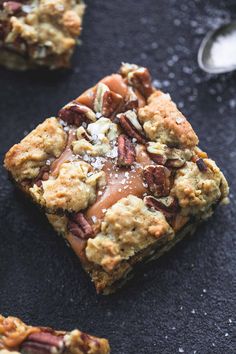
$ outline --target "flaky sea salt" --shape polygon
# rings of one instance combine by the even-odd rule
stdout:
[[[90,217],[92,218],[93,223],[96,223],[97,219],[97,217],[95,216]]]
[[[225,67],[229,66],[236,65],[236,31],[234,31],[226,35],[222,35],[218,37],[218,39],[214,42],[212,46],[210,56],[211,54],[211,60],[212,64],[216,67]]]

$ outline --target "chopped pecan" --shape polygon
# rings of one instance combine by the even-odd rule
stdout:
[[[170,197],[168,197],[165,204],[163,200],[159,200],[152,196],[146,196],[144,199],[145,204],[150,208],[152,208],[163,213],[166,218],[168,222],[173,221],[174,217],[175,217],[179,210],[179,207],[177,199]]]
[[[29,335],[26,340],[22,343],[20,350],[21,353],[26,354],[41,354],[62,353],[64,349],[64,343],[63,336],[58,336],[51,333],[45,332],[37,332]]]
[[[129,72],[128,77],[128,82],[134,87],[146,98],[148,98],[153,92],[153,90],[151,76],[147,68],[141,67],[136,70]]]
[[[139,68],[139,66],[135,64],[123,63],[122,64],[119,71],[120,75],[125,79],[126,79],[129,73],[135,71]]]
[[[49,165],[44,165],[46,166],[42,166],[37,177],[34,179],[33,183],[35,183],[39,188],[42,185],[42,181],[45,181],[49,179],[49,175],[50,167]]]
[[[123,100],[122,96],[119,95],[112,91],[108,92],[106,92],[103,98],[103,105],[101,113],[104,117],[109,117],[113,116],[117,113],[118,113],[123,104]]]
[[[20,2],[12,1],[6,1],[8,2],[4,2],[3,5],[4,9],[10,14],[13,15],[14,13],[14,15],[18,13],[21,9],[22,8],[22,4]]]
[[[85,128],[81,126],[81,127],[78,128],[76,133],[77,137],[78,140],[83,139],[88,140],[86,141],[91,141],[92,137],[90,136]]]
[[[96,121],[96,116],[94,112],[91,109],[84,105],[80,104],[76,102],[71,102],[65,106],[59,111],[58,115],[60,119],[71,125],[73,125],[80,126],[83,122],[88,123]]]
[[[207,166],[202,158],[200,158],[196,160],[196,165],[197,163],[198,169],[202,172],[206,172],[207,170]]]
[[[135,160],[136,152],[135,154],[135,149],[132,143],[128,137],[124,134],[121,134],[118,138],[118,164],[121,166],[129,166],[133,164]]]
[[[186,161],[185,159],[181,158],[178,158],[174,159],[168,159],[166,163],[165,162],[166,167],[171,168],[175,168],[177,169],[183,167]]]
[[[160,144],[152,142],[148,142],[147,147],[147,152],[150,157],[153,161],[159,165],[165,165],[165,164],[167,160],[166,156],[162,153],[164,153],[162,149],[160,148]]]
[[[111,117],[115,115],[123,105],[123,100],[122,96],[112,91],[108,88],[108,86],[103,83],[99,83],[97,87],[97,89],[94,103],[94,107],[95,111],[102,114],[102,116],[107,117]]]
[[[159,165],[165,165],[166,161],[166,160],[165,156],[158,154],[156,154],[148,152],[149,157],[156,163]]]
[[[88,221],[83,214],[84,213],[79,212],[77,213],[72,215],[69,219],[68,226],[68,230],[74,235],[82,239],[87,239],[95,234],[92,227]]]
[[[163,197],[168,195],[170,190],[170,171],[165,167],[161,165],[149,165],[144,168],[143,175],[145,180],[148,185],[149,190],[156,196],[159,197]]]
[[[138,98],[134,91],[132,87],[128,87],[128,93],[126,97],[126,99],[125,108],[124,106],[125,111],[136,109],[138,109],[139,103]]]
[[[136,139],[138,143],[145,144],[146,142],[146,138],[143,131],[142,127],[138,121],[137,117],[135,113],[131,111],[126,112],[126,113],[119,115],[119,122],[126,134],[132,138]]]

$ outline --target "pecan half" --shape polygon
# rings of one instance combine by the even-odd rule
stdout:
[[[150,191],[156,196],[159,197],[163,197],[168,195],[170,191],[170,171],[165,167],[161,165],[149,165],[144,168],[143,175],[146,182]]]
[[[96,116],[94,112],[91,109],[84,105],[80,104],[76,102],[71,102],[65,106],[59,111],[58,115],[60,119],[71,125],[74,125],[79,126],[84,122],[88,123],[97,121],[96,120]]]
[[[68,230],[74,235],[82,239],[87,239],[95,234],[92,227],[88,221],[83,214],[84,213],[79,212],[77,213],[72,215],[69,219],[68,226]]]
[[[207,166],[202,158],[200,158],[196,160],[196,165],[197,163],[198,169],[202,172],[206,172],[207,170]]]
[[[62,336],[57,336],[51,333],[45,332],[35,332],[37,333],[30,334],[27,338],[22,344],[20,350],[21,353],[26,354],[41,354],[62,353],[64,348],[64,341]]]
[[[3,3],[3,6],[5,10],[6,11],[10,14],[13,15],[14,13],[14,15],[18,13],[18,11],[19,13],[22,7],[22,4],[20,2],[12,1],[8,1]]]
[[[126,134],[132,138],[136,139],[138,143],[145,144],[147,139],[146,138],[143,131],[142,127],[138,121],[137,117],[135,113],[136,112],[129,111],[125,113],[120,115],[119,116],[119,122]]]
[[[95,95],[94,106],[94,110],[97,112],[102,114],[102,116],[107,117],[111,117],[115,115],[123,105],[123,100],[122,96],[110,90],[108,86],[103,83],[99,83],[97,86],[96,97]]]
[[[146,196],[144,199],[145,204],[150,208],[152,208],[163,213],[166,218],[168,222],[173,221],[174,217],[175,217],[179,210],[178,200],[172,197],[168,197],[168,201],[167,199],[165,204],[164,201],[159,200],[152,196]]]
[[[136,70],[129,72],[128,77],[128,82],[134,87],[146,98],[148,98],[153,92],[153,90],[151,76],[147,68],[141,67]]]
[[[136,155],[134,146],[130,140],[126,135],[122,134],[118,137],[118,164],[121,166],[129,166],[133,164],[135,160],[135,157]]]

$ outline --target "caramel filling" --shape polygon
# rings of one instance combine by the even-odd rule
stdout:
[[[75,101],[88,107],[91,109],[93,109],[95,96],[96,92],[96,86],[93,87],[87,90],[76,99],[75,100]]]
[[[69,161],[72,159],[73,155],[71,148],[72,143],[76,140],[76,130],[74,129],[70,129],[68,135],[68,137],[66,147],[65,149],[59,157],[60,158],[55,159],[51,165],[50,170],[52,176],[57,176],[59,172],[61,166],[64,162]]]
[[[124,98],[126,97],[128,90],[128,88],[121,75],[117,74],[113,74],[109,76],[107,76],[100,81],[101,82],[108,86],[110,90],[120,95]]]
[[[108,86],[110,90],[120,95],[124,98],[128,92],[128,88],[120,74],[114,74],[109,76],[108,76],[101,80],[100,82],[101,82]],[[87,106],[92,109],[94,108],[94,101],[96,93],[97,85],[96,85],[91,88],[87,90],[75,100],[77,102]]]
[[[84,250],[87,244],[87,241],[73,235],[72,233],[68,232],[66,236],[66,238],[69,243],[71,247],[74,251],[76,255],[80,258],[81,261],[87,262],[86,256]]]
[[[147,189],[144,183],[142,176],[142,171],[145,166],[153,163],[145,152],[144,147],[139,145],[136,149],[137,156],[136,157],[136,161],[138,165],[133,168],[135,169],[125,168],[121,168],[117,166],[111,161],[107,161],[104,166],[103,170],[106,175],[107,184],[105,188],[98,192],[98,197],[96,202],[86,211],[86,216],[90,218],[95,217],[98,219],[102,219],[106,210],[122,198],[126,197],[131,194],[141,198],[146,192],[147,194]]]

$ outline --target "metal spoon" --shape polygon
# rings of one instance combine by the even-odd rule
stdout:
[[[211,60],[211,53],[212,47],[215,42],[221,36],[225,36],[231,34],[235,31],[236,31],[236,22],[232,22],[230,23],[222,26],[215,30],[211,31],[206,35],[201,44],[198,53],[198,63],[201,69],[209,73],[224,73],[236,70],[236,62],[232,65],[225,67],[223,67],[215,66],[213,60]]]

